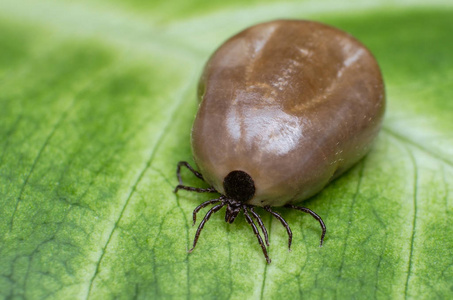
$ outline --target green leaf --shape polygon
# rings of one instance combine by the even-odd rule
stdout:
[[[264,298],[269,299],[304,298],[453,298],[453,122],[453,7],[449,1],[438,1],[422,7],[415,1],[355,1],[346,3],[326,0],[294,2],[266,1],[149,1],[69,1],[35,0],[23,1],[3,0],[0,4],[0,298],[14,299],[205,298]],[[207,224],[193,253],[188,254],[196,228],[191,226],[191,211],[210,195],[183,192],[174,195],[176,163],[181,160],[191,161],[190,130],[197,107],[196,84],[204,63],[215,48],[228,37],[249,25],[277,18],[315,19],[342,28],[355,36],[370,48],[381,65],[386,83],[388,104],[384,126],[370,154],[354,168],[304,204],[322,216],[328,228],[324,246],[319,249],[320,225],[307,214],[277,208],[290,224],[294,234],[292,252],[288,252],[286,231],[278,221],[259,210],[269,231],[271,264],[266,264],[255,236],[243,218],[238,218],[234,224],[226,224],[221,212],[213,216]],[[184,172],[184,179],[193,186],[200,183]]]

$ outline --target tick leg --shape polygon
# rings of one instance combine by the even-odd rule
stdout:
[[[264,255],[266,259],[267,263],[271,263],[271,259],[269,257],[265,246],[263,241],[255,224],[251,218],[247,211],[247,207],[245,206],[243,206],[244,214],[247,222],[249,223],[253,230],[255,234],[262,249]]]
[[[200,188],[192,187],[181,185],[177,185],[175,189],[174,188],[174,193],[176,193],[181,189],[189,191],[201,193],[205,192],[210,193],[219,193],[213,187],[205,188]]]
[[[326,232],[326,227],[321,217],[311,210],[307,208],[303,207],[296,206],[289,204],[284,206],[286,207],[302,211],[309,214],[319,222],[322,229],[322,233],[320,241],[320,247],[322,246],[323,242]]]
[[[209,219],[211,215],[221,209],[221,208],[226,204],[222,203],[211,208],[207,213],[199,225],[194,239],[193,246],[188,252],[191,253],[194,249],[196,245],[201,232],[205,224]]]
[[[214,199],[206,201],[201,204],[194,209],[193,214],[193,225],[195,225],[196,221],[196,215],[200,210],[209,205],[215,203],[219,202],[223,202],[223,199],[221,198],[217,198],[219,199]]]
[[[280,221],[285,228],[286,228],[288,236],[288,247],[291,252],[292,237],[292,232],[290,228],[288,223],[284,220],[282,216],[276,212],[272,211],[269,206],[265,206],[264,209],[267,211]]]
[[[202,174],[193,169],[188,163],[184,161],[180,161],[177,166],[177,170],[176,174],[178,179],[179,185],[178,184],[174,190],[175,194],[176,193],[181,189],[189,191],[201,193],[205,192],[212,193],[217,193],[217,189],[216,191],[215,188],[211,187],[207,188],[200,188],[185,186],[183,183],[181,176],[181,167],[184,166],[188,169],[198,178],[204,181]]]
[[[204,181],[202,174],[193,169],[188,162],[184,161],[180,161],[177,166],[177,177],[180,185],[184,185],[183,184],[180,172],[181,172],[181,167],[184,166],[192,172],[195,176]]]
[[[252,214],[256,219],[264,235],[266,245],[269,247],[268,233],[262,221],[262,220],[258,214],[254,211],[254,207],[250,207],[250,211]]]

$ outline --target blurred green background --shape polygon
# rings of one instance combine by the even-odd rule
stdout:
[[[1,0],[0,5],[0,299],[149,299],[168,298],[265,299],[334,298],[345,299],[396,298],[449,299],[453,297],[453,107],[453,3],[449,1],[289,1],[155,1],[123,0],[107,1]],[[276,220],[259,210],[270,233],[270,265],[266,264],[252,231],[242,217],[230,225],[225,223],[222,212],[214,215],[206,226],[194,252],[187,254],[196,229],[191,226],[191,211],[211,196],[183,192],[174,194],[176,163],[181,160],[191,161],[190,130],[197,107],[196,86],[203,65],[211,53],[228,37],[253,24],[280,18],[319,20],[340,28],[357,37],[374,53],[383,71],[388,103],[383,129],[370,154],[354,168],[304,204],[322,216],[328,229],[324,247],[318,248],[320,226],[309,215],[277,208],[291,226],[294,234],[292,252],[288,252],[286,231]],[[188,184],[199,185],[189,174],[184,173]]]

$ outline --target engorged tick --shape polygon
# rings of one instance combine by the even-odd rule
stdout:
[[[286,229],[289,237],[288,248],[293,240],[291,230],[287,222],[270,207],[283,206],[308,213],[320,223],[322,230],[320,245],[323,244],[326,228],[320,216],[309,209],[293,205],[314,195],[364,157],[380,129],[385,108],[385,97],[384,86],[378,64],[370,52],[359,42],[348,34],[332,27],[315,22],[291,20],[278,20],[253,26],[228,39],[209,59],[200,80],[198,91],[200,105],[192,130],[192,148],[194,160],[201,172],[196,171],[186,162],[179,162],[177,169],[178,185],[175,192],[181,189],[197,192],[220,193],[219,197],[200,204],[193,212],[193,220],[195,225],[197,213],[204,207],[216,204],[207,213],[198,227],[191,252],[196,245],[202,229],[212,214],[226,206],[225,222],[232,223],[241,212],[254,231],[266,259],[270,263],[266,246],[269,246],[268,233],[259,215],[255,212],[254,207],[261,207],[280,221]],[[187,167],[195,176],[209,184],[209,189],[184,186],[180,173],[182,165]],[[264,241],[255,223],[254,218],[263,233]]]

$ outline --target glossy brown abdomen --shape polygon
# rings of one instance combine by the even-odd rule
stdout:
[[[199,95],[201,101],[192,132],[192,146],[195,161],[206,180],[220,192],[224,193],[222,181],[229,172],[241,169],[254,179],[257,194],[248,203],[261,206],[267,205],[278,206],[308,198],[318,192],[334,178],[342,173],[363,157],[368,152],[381,124],[385,107],[384,86],[379,68],[374,58],[366,48],[351,36],[337,29],[316,22],[279,20],[253,26],[226,41],[213,55],[207,63],[200,81]]]

